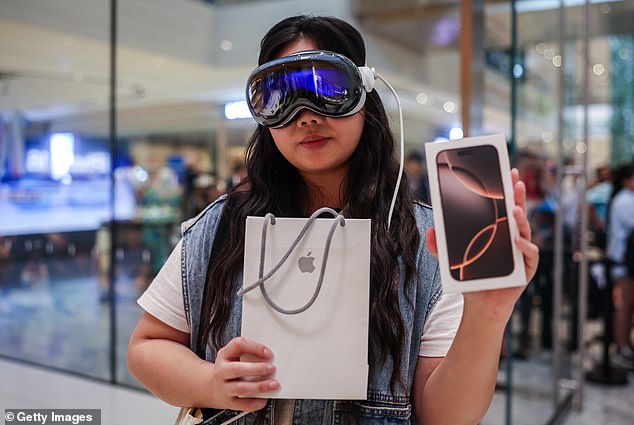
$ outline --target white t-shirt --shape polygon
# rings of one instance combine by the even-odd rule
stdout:
[[[190,328],[185,315],[182,289],[181,266],[181,242],[179,242],[151,284],[138,300],[138,304],[147,312],[169,326],[185,333],[190,333]],[[450,348],[462,316],[463,300],[462,294],[443,294],[434,307],[425,323],[419,351],[419,356],[432,357],[444,357]]]

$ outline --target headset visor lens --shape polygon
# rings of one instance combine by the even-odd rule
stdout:
[[[365,92],[359,70],[353,62],[343,56],[332,53],[320,52],[301,52],[266,63],[255,70],[249,78],[247,85],[247,102],[254,118],[259,124],[269,127],[280,127],[289,123],[300,109],[307,108],[326,116],[339,117],[350,115],[360,110],[365,99]]]

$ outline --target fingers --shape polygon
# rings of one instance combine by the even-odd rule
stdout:
[[[516,239],[516,243],[521,252],[523,253],[526,265],[529,268],[536,268],[538,263],[539,255],[539,248],[533,243],[528,240],[521,238]]]
[[[523,254],[526,271],[526,275],[527,281],[530,281],[533,277],[536,271],[539,259],[539,249],[536,244],[531,241],[531,229],[524,210],[520,206],[516,205],[514,208],[513,213],[517,226],[519,232],[519,236],[516,240],[516,244],[522,253]]]
[[[233,339],[224,347],[218,352],[218,357],[228,361],[238,361],[245,355],[251,355],[264,361],[273,361],[273,353],[264,345],[243,337],[238,337]]]
[[[520,236],[528,240],[531,240],[531,231],[530,224],[525,213],[525,210],[520,207],[516,205],[513,210],[513,214],[515,219]]]
[[[270,379],[259,381],[235,380],[227,383],[227,391],[230,396],[247,398],[257,394],[267,393],[279,389],[280,385],[278,381]]]
[[[273,377],[276,371],[275,366],[271,363],[273,359],[273,353],[264,345],[243,337],[237,337],[232,340],[218,352],[215,364],[213,381],[216,382],[231,409],[250,411],[261,409],[266,403],[266,399],[251,398],[255,395],[274,391],[280,388],[280,383]]]
[[[259,377],[264,378],[273,376],[275,372],[275,366],[267,362],[234,361],[225,364],[218,372],[218,376],[223,379],[228,381],[244,377]]]
[[[536,272],[538,266],[539,258],[539,249],[536,244],[533,243],[529,240],[522,238],[516,238],[516,244],[522,253],[524,258],[526,277],[527,282],[532,280]]]
[[[275,372],[275,366],[271,363],[273,359],[273,354],[267,347],[261,344],[243,337],[237,337],[232,340],[224,347],[218,351],[216,362],[217,370],[216,372],[218,377],[225,381],[229,381],[247,377],[248,379],[261,381],[265,378],[273,376]]]
[[[527,218],[526,199],[526,187],[523,181],[519,180],[519,171],[514,167],[511,171],[511,175],[513,183],[514,196],[515,206],[513,212],[520,234],[520,236],[528,240],[531,240],[531,229]]]
[[[519,170],[516,168],[512,168],[511,171],[512,185],[514,186],[519,180]]]
[[[264,379],[260,380],[256,378],[253,380],[245,377],[227,381],[223,381],[222,389],[223,399],[226,401],[222,403],[223,408],[250,412],[263,408],[266,404],[268,398],[255,398],[254,396],[268,393],[280,389],[280,383],[274,379]]]
[[[511,175],[512,179],[514,194],[515,204],[521,208],[526,212],[526,187],[523,181],[519,180],[519,171],[514,167],[511,171]]]

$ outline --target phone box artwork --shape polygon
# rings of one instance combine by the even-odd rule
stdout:
[[[523,258],[514,241],[518,234],[517,226],[513,216],[514,198],[506,141],[503,135],[492,135],[451,141],[430,142],[425,144],[426,157],[442,284],[445,292],[465,292],[525,285],[526,281]]]

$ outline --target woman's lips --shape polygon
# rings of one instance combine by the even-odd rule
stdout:
[[[306,148],[313,149],[321,147],[328,143],[329,139],[328,137],[320,136],[308,136],[310,137],[306,137],[299,142],[301,146]]]

